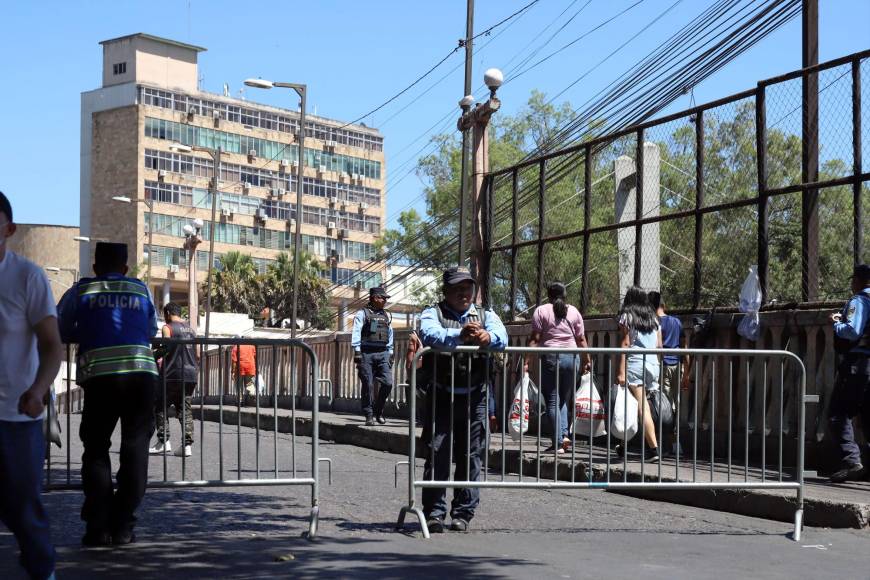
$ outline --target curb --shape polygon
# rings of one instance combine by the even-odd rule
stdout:
[[[623,495],[785,522],[793,524],[796,505],[796,497],[758,490],[687,490],[609,491]],[[382,429],[321,420],[319,427],[319,439],[401,455],[407,454],[408,434]],[[870,529],[870,503],[824,500],[804,496],[804,524],[808,526],[836,528]],[[537,476],[538,462],[527,456],[520,465],[519,450],[506,450],[505,461],[508,472],[519,473],[521,466],[523,475]],[[295,417],[295,431],[297,435],[311,436],[313,429],[312,420],[308,417]],[[554,461],[547,456],[541,460],[540,473],[542,478],[553,479]],[[256,412],[242,410],[240,420],[243,427],[256,428]],[[293,431],[290,416],[278,416],[278,432],[287,433]],[[202,410],[204,421],[220,422],[220,410],[207,408]],[[239,411],[225,408],[223,412],[224,424],[237,424]],[[274,423],[273,415],[260,413],[260,430],[272,430]],[[489,455],[489,467],[501,468],[502,451],[493,449]],[[559,463],[559,480],[570,480],[572,475],[569,464]],[[593,480],[607,480],[607,469],[593,464]],[[610,467],[610,480],[622,480],[625,475],[621,465]],[[588,479],[585,464],[578,462],[575,466],[575,480]],[[628,470],[627,481],[641,481],[641,475]],[[656,476],[646,475],[646,481],[658,481]],[[194,408],[194,416],[199,417],[200,409]],[[662,477],[663,482],[675,480]]]

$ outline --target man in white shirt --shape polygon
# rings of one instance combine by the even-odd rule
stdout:
[[[0,191],[0,518],[15,536],[21,551],[20,561],[32,579],[54,578],[55,554],[50,537],[49,521],[41,500],[42,470],[46,447],[42,427],[45,411],[45,403],[51,384],[57,375],[63,355],[63,347],[60,339],[55,306],[47,277],[39,267],[7,249],[6,242],[15,232],[11,205],[7,197]]]

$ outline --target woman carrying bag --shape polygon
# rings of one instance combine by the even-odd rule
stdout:
[[[580,375],[578,355],[554,352],[541,355],[542,361],[540,382],[542,391],[547,403],[547,412],[553,431],[553,443],[547,452],[563,453],[570,448],[571,442],[569,434],[568,407],[572,407],[572,420],[576,385],[575,381]],[[547,291],[549,303],[536,308],[532,322],[532,334],[527,344],[531,347],[540,346],[548,348],[587,348],[582,316],[576,308],[566,303],[566,287],[562,283],[554,282],[548,286]],[[583,373],[591,370],[591,360],[589,354],[583,354]]]
[[[617,381],[619,385],[627,385],[632,395],[637,399],[639,418],[642,418],[644,435],[648,445],[643,459],[650,462],[658,462],[659,456],[655,427],[645,391],[657,390],[660,366],[658,354],[638,354],[620,355]],[[621,348],[644,349],[662,348],[662,340],[659,320],[646,292],[633,285],[627,290],[619,316],[619,326],[622,333]]]

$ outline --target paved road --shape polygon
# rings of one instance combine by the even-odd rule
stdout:
[[[396,517],[404,502],[404,486],[393,488],[393,465],[402,457],[361,448],[324,443],[321,454],[334,459],[333,486],[322,485],[320,538],[312,542],[301,536],[307,528],[309,497],[306,489],[267,487],[150,490],[142,508],[137,544],[119,549],[82,550],[79,546],[82,525],[78,518],[81,497],[79,492],[52,492],[45,496],[53,523],[60,561],[59,578],[131,577],[158,578],[234,577],[425,578],[461,577],[466,578],[692,578],[868,578],[867,557],[870,541],[865,531],[806,529],[801,544],[788,540],[786,524],[594,491],[579,492],[484,490],[481,508],[469,534],[449,533],[424,541],[410,521],[405,534],[394,531]],[[0,534],[0,577],[13,579],[22,577],[15,565],[13,539],[4,529]],[[205,423],[206,475],[217,472],[218,425]],[[253,430],[243,428],[243,474],[253,474],[255,441]],[[290,435],[279,434],[279,466],[283,477],[290,468]],[[309,439],[297,438],[297,474],[306,476]],[[235,471],[235,432],[224,432],[225,466]],[[273,457],[272,433],[265,433],[261,447],[261,469],[269,469]],[[180,475],[180,458],[168,457],[168,478]],[[153,458],[151,475],[162,480],[162,458]],[[194,455],[188,478],[198,477],[199,457]]]

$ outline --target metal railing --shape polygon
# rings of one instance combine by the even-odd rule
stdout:
[[[426,515],[416,500],[416,490],[431,488],[583,489],[626,490],[784,490],[796,492],[793,539],[800,540],[803,519],[804,477],[805,404],[818,402],[818,397],[806,395],[806,379],[803,361],[792,352],[777,350],[721,349],[542,348],[507,347],[503,353],[504,372],[491,372],[488,386],[461,384],[456,375],[456,357],[486,357],[491,365],[494,353],[471,347],[461,347],[451,351],[426,348],[415,354],[415,359],[435,352],[434,365],[450,364],[450,384],[437,387],[449,393],[449,422],[449,465],[453,466],[455,446],[466,463],[463,473],[470,473],[472,440],[454,442],[454,414],[466,412],[463,434],[471,433],[470,396],[463,399],[456,389],[485,389],[486,408],[492,413],[491,399],[495,397],[498,435],[494,435],[485,420],[481,476],[478,480],[436,479],[434,475],[435,449],[427,439],[435,430],[435,419],[438,415],[436,389],[429,386],[423,437],[424,478],[417,478],[415,423],[409,420],[408,503],[400,512],[397,527],[401,528],[408,513],[418,517],[424,537],[429,537]],[[542,368],[545,356],[570,355],[574,361],[572,394],[581,376],[579,361],[586,355],[590,356],[592,378],[598,383],[607,418],[607,434],[593,438],[593,417],[589,413],[588,436],[575,434],[575,403],[567,404],[571,437],[560,452],[559,433],[543,438],[545,388],[554,392],[556,408],[560,407],[558,371],[553,385],[543,384],[528,423],[538,431],[527,436],[522,427],[509,439],[506,409],[516,408],[508,381],[512,368],[522,369],[522,360],[528,357],[531,378],[548,383]],[[636,460],[627,442],[618,456],[610,421],[615,411],[610,385],[616,384],[621,355],[640,357],[644,368],[656,369],[643,379],[643,390],[648,393],[663,387],[665,366],[657,361],[661,355],[680,357],[672,387],[675,453],[652,463],[646,460],[646,405],[639,405],[638,432],[641,453]],[[763,418],[761,431],[754,430],[750,416],[758,408],[779,418],[770,426]],[[796,437],[785,439],[786,409],[796,414]],[[658,425],[653,424],[660,454],[666,435],[660,413]],[[698,419],[705,404],[711,411],[703,415],[715,423],[703,434]],[[718,404],[727,407],[725,426],[716,426]],[[712,366],[710,384],[702,391],[702,367]],[[689,374],[694,385],[684,392],[680,387],[684,373]],[[410,375],[411,393],[417,388],[418,372],[414,364]],[[727,381],[717,380],[719,366],[727,367]],[[415,417],[416,399],[409,397],[410,417]],[[689,414],[689,421],[681,432],[679,417]],[[761,371],[764,381],[752,381],[751,375]],[[692,357],[687,368],[684,357]],[[543,446],[556,442],[545,451]]]
[[[319,456],[319,397],[311,397],[310,411],[312,430],[309,444],[299,444],[296,432],[297,394],[314,393],[321,384],[317,356],[312,348],[300,340],[191,338],[153,340],[156,352],[165,347],[193,347],[197,354],[196,384],[181,385],[162,374],[156,382],[155,413],[162,417],[161,427],[167,441],[172,441],[171,430],[180,426],[181,437],[176,438],[183,452],[177,458],[165,445],[161,453],[151,453],[148,488],[263,486],[303,486],[312,489],[308,536],[316,536],[319,516],[319,462],[331,460]],[[82,387],[68,388],[58,397],[59,409],[48,406],[49,414],[56,411],[65,435],[65,449],[47,451],[45,474],[45,490],[82,489],[82,482],[73,478],[72,437],[77,412],[82,410]],[[241,367],[242,347],[254,347],[254,393],[245,392],[245,379],[238,371]],[[185,431],[188,424],[193,425],[194,450],[189,458],[183,451],[187,440]],[[72,347],[67,346],[67,359],[61,377],[74,377]],[[243,424],[242,409],[246,406],[254,407],[255,421],[252,426]],[[279,415],[278,404],[282,395],[290,398],[289,412]],[[280,434],[279,419],[290,423],[289,442]],[[183,378],[188,364],[182,356],[179,368]],[[178,422],[169,420],[169,410],[174,405]],[[260,415],[260,410],[271,407],[271,419]],[[303,467],[306,453],[310,455],[309,472]],[[216,429],[205,429],[210,420],[217,421]],[[253,433],[244,431],[242,427],[253,427]],[[58,454],[63,465],[58,467]],[[217,453],[209,456],[216,446]]]

